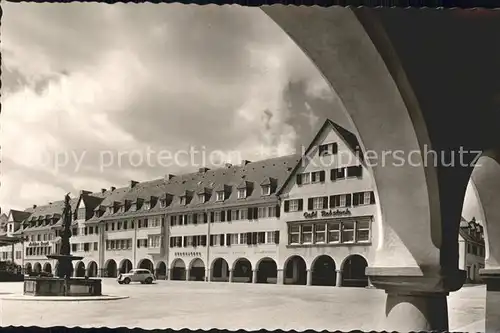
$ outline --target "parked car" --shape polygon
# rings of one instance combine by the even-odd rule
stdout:
[[[149,270],[145,269],[132,269],[130,272],[126,273],[122,273],[118,276],[117,280],[119,284],[128,284],[131,282],[139,282],[142,284],[150,284],[155,280],[156,280],[155,276]]]

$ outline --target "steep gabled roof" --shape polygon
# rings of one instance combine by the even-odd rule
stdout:
[[[308,155],[317,143],[317,141],[322,133],[330,126],[338,136],[343,141],[353,154],[359,156],[362,164],[364,164],[364,160],[360,148],[359,142],[354,134],[327,118],[315,136],[311,141],[304,154],[297,163],[287,179],[282,183],[278,186],[277,195],[280,195],[282,191],[290,181],[292,177],[300,167],[304,161],[304,157]]]

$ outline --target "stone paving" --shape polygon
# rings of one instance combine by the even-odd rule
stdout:
[[[0,300],[0,325],[49,326],[113,327],[172,328],[208,329],[212,328],[227,329],[282,329],[347,330],[359,329],[367,331],[377,329],[384,310],[385,292],[374,289],[269,285],[255,284],[190,282],[178,281],[160,281],[152,285],[131,284],[127,285],[118,285],[114,279],[103,279],[103,292],[109,295],[130,296],[126,299],[109,301],[61,302],[44,302]],[[484,308],[485,286],[464,287],[449,297],[450,331],[484,331]],[[12,283],[0,283],[0,294],[9,293],[22,294],[22,283]]]

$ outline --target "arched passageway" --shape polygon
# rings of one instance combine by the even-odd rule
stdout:
[[[146,269],[150,271],[152,273],[154,273],[154,265],[152,261],[148,259],[143,259],[139,262],[138,267],[138,268],[142,269]]]
[[[252,282],[253,273],[252,270],[252,266],[249,260],[245,258],[241,258],[237,260],[236,261],[233,266],[233,275],[231,283],[232,282],[248,282],[248,283]]]
[[[124,259],[120,262],[119,269],[119,273],[122,274],[130,272],[133,268],[132,262],[128,259]]]
[[[32,273],[33,269],[32,271],[32,267],[31,263],[26,263],[25,266],[25,274],[28,274]]]
[[[368,279],[365,273],[365,270],[368,265],[366,259],[359,255],[351,255],[345,259],[342,268],[342,286],[349,287],[368,287]]]
[[[307,281],[306,263],[302,257],[298,256],[291,256],[285,263],[284,271],[285,273],[284,280],[284,284],[301,285],[306,285]]]
[[[161,261],[159,262],[158,262],[155,274],[156,278],[159,279],[163,280],[166,279],[166,275],[167,271],[165,262]]]
[[[257,272],[257,279],[256,283],[271,283],[276,284],[277,282],[277,265],[275,261],[273,259],[269,258],[264,258],[258,262],[256,266]]]
[[[191,262],[190,266],[189,279],[191,281],[205,281],[205,266],[203,262],[200,258],[196,258]]]
[[[171,271],[171,280],[185,280],[186,278],[186,266],[183,260],[178,258],[173,261]]]
[[[85,277],[86,272],[85,265],[82,261],[78,261],[75,266],[75,271],[74,269],[75,277]]]
[[[330,256],[326,255],[321,255],[315,259],[312,265],[312,285],[327,286],[336,286],[336,267],[335,262]]]
[[[105,263],[104,268],[104,276],[107,277],[117,277],[117,266],[116,261],[112,260],[114,259],[110,259]]]
[[[218,258],[213,261],[212,265],[211,274],[211,281],[216,282],[228,282],[229,280],[229,266],[226,260],[222,258]]]
[[[92,261],[90,262],[89,262],[87,266],[87,270],[86,275],[89,277],[97,277],[98,273],[98,266],[96,262]]]
[[[40,273],[42,271],[42,267],[40,263],[36,262],[33,266],[33,272],[38,273]]]
[[[48,262],[46,263],[45,263],[43,267],[43,271],[47,273],[52,274],[52,267],[50,263]]]

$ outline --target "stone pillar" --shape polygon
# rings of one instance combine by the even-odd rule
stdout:
[[[312,279],[313,271],[314,270],[311,269],[307,270],[307,286],[311,286],[312,284]]]
[[[256,269],[252,271],[252,283],[257,283],[257,278],[258,270]]]
[[[486,295],[485,318],[485,332],[500,332],[500,269],[481,269],[479,272],[480,278],[486,283],[487,289]]]
[[[441,272],[429,272],[424,275],[418,267],[392,268],[367,267],[366,271],[372,280],[373,285],[379,289],[385,289],[387,294],[385,310],[385,316],[381,325],[375,330],[398,331],[448,331],[448,318],[447,297],[450,291],[455,291],[462,287],[465,277],[465,271],[457,271],[446,274]]]
[[[278,269],[277,272],[277,284],[279,284],[283,285],[284,283],[284,273],[283,269]]]
[[[206,269],[205,272],[205,281],[207,282],[211,282],[211,271],[210,269]]]
[[[336,284],[335,282],[336,287],[341,287],[342,285],[342,271],[340,270],[336,270]]]
[[[227,282],[233,282],[233,276],[234,274],[232,269],[230,269],[229,271],[228,269],[229,275],[229,281]]]
[[[190,271],[189,269],[185,269],[185,275],[186,281],[189,281],[190,279]]]
[[[166,272],[165,280],[171,280],[171,277],[172,271],[169,267],[168,269],[167,267]]]

